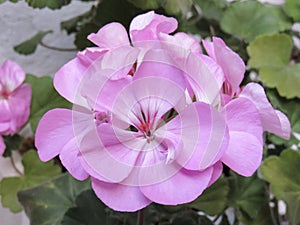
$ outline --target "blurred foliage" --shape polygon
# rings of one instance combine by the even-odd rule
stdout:
[[[13,212],[18,212],[22,210],[22,208],[17,198],[17,194],[20,190],[29,188],[41,183],[49,179],[50,178],[60,174],[61,170],[60,167],[54,165],[52,160],[45,163],[40,161],[35,150],[31,150],[24,155],[22,162],[24,169],[24,174],[19,177],[11,177],[3,178],[0,183],[0,192],[2,204],[3,206],[9,208]]]
[[[53,32],[51,31],[41,31],[29,39],[19,44],[14,47],[14,50],[20,54],[27,55],[34,53],[36,51],[37,47],[40,43],[44,37],[45,36],[49,33]]]
[[[51,109],[56,108],[71,108],[71,104],[62,97],[57,93],[53,86],[53,79],[50,77],[46,77],[46,76],[38,78],[38,77],[28,74],[26,77],[25,81],[31,85],[32,89],[32,98],[30,110],[30,115],[29,120],[32,130],[35,132],[37,126],[39,121],[44,114]]]
[[[188,204],[189,206],[197,210],[202,211],[212,216],[223,212],[227,204],[227,196],[229,191],[228,180],[223,177],[213,184],[207,189],[204,192],[201,196],[194,201]]]
[[[31,224],[39,225],[40,224],[56,225],[60,225],[62,219],[69,208],[76,206],[75,202],[78,195],[83,191],[91,187],[88,181],[82,182],[76,180],[67,174],[63,174],[39,185],[29,189],[23,190],[18,193],[18,198],[31,222]]]
[[[273,88],[276,87],[280,95],[289,98],[300,97],[300,88],[299,90],[300,82],[300,64],[297,63],[290,65],[290,60],[291,52],[293,45],[292,39],[289,35],[283,34],[275,34],[273,35],[261,36],[255,39],[248,47],[248,52],[250,56],[249,65],[253,68],[259,69],[261,80],[268,86]]]
[[[12,155],[12,151],[16,151],[17,150],[21,147],[23,139],[22,138],[19,134],[16,134],[12,136],[3,136],[6,148],[4,153],[3,156],[6,157],[10,157]]]
[[[280,156],[271,156],[265,160],[261,167],[261,171],[263,176],[271,185],[270,187],[273,194],[279,199],[284,200],[287,204],[288,216],[290,225],[298,225],[300,222],[300,177],[298,176],[298,172],[300,169],[300,153],[292,150],[284,150]]]

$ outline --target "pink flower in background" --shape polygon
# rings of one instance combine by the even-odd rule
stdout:
[[[222,158],[222,162],[238,173],[245,176],[250,176],[259,167],[261,158],[263,149],[262,132],[265,131],[271,132],[285,139],[289,139],[291,130],[289,120],[284,114],[277,110],[273,109],[266,96],[263,87],[256,83],[249,83],[244,87],[239,87],[244,77],[245,67],[243,60],[225,44],[221,38],[214,37],[212,42],[206,41],[202,42],[209,56],[218,63],[223,71],[225,80],[224,79],[223,87],[221,92],[222,98],[221,97],[223,107],[226,113],[230,136],[230,140],[228,149]],[[245,124],[251,124],[250,127]]]
[[[251,101],[255,105],[259,112],[261,121],[262,121],[263,129],[265,131],[271,132],[285,139],[289,139],[290,135],[290,124],[288,118],[284,114],[277,110],[273,109],[272,105],[269,102],[264,91],[263,87],[256,83],[249,83],[244,87],[239,87],[244,77],[245,70],[245,66],[243,61],[237,54],[227,47],[223,40],[219,38],[214,37],[212,42],[203,41],[204,46],[210,57],[212,57],[221,67],[225,75],[223,99],[225,99],[224,103],[226,104],[233,97],[245,98]]]
[[[249,84],[240,91],[240,84],[244,76],[245,66],[241,58],[224,44],[221,39],[214,38],[212,42],[203,42],[209,56],[203,54],[199,43],[190,35],[183,33],[169,34],[177,29],[177,23],[175,19],[149,12],[134,18],[130,26],[129,39],[125,28],[120,23],[111,23],[103,27],[95,34],[89,35],[89,39],[97,45],[82,52],[58,71],[54,79],[54,86],[60,94],[74,104],[73,110],[63,109],[55,109],[46,113],[39,123],[36,133],[36,144],[41,161],[46,161],[58,155],[66,168],[76,179],[83,180],[90,176],[95,193],[108,206],[119,211],[135,211],[155,202],[160,204],[173,205],[190,202],[196,198],[222,174],[222,162],[241,175],[250,176],[254,173],[261,163],[263,145],[263,131],[269,131],[287,139],[290,131],[290,125],[285,115],[273,109],[260,86],[256,84]],[[267,111],[271,111],[272,117],[267,117]]]
[[[0,66],[0,135],[12,135],[18,132],[28,119],[30,111],[31,95],[31,87],[27,84],[23,84],[25,77],[25,73],[19,65],[11,61],[7,60]],[[2,138],[0,138],[0,153],[2,154],[5,148]]]

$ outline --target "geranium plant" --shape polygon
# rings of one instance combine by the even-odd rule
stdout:
[[[0,185],[3,206],[14,212],[24,209],[32,224],[206,224],[283,224],[288,221],[292,225],[300,224],[298,194],[300,185],[294,175],[300,164],[298,148],[299,88],[297,48],[292,43],[291,34],[295,40],[298,34],[292,32],[291,24],[299,20],[298,15],[291,9],[295,2],[291,0],[276,6],[253,1],[229,2],[218,0],[209,2],[200,0],[181,2],[140,0],[136,1],[104,0],[95,4],[91,11],[62,23],[62,28],[71,33],[76,32],[75,44],[79,50],[76,57],[63,65],[52,78],[48,77],[39,78],[28,74],[26,78],[22,69],[11,61],[5,61],[0,70],[0,133],[5,139],[0,138],[0,152],[11,158],[11,150],[19,150],[25,171],[18,171],[20,177],[3,178]],[[47,31],[40,31],[32,39],[17,45],[14,50],[24,54],[32,54],[38,44],[48,47],[43,41],[44,35],[52,35]],[[34,144],[16,134],[24,125],[27,119],[33,132]],[[47,4],[38,4],[28,1],[32,7],[51,7]],[[59,8],[65,5],[53,0],[53,8]],[[287,207],[287,211],[282,213],[282,205]]]

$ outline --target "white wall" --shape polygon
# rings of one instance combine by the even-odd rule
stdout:
[[[54,46],[68,47],[72,48],[74,36],[69,36],[64,32],[60,30],[60,22],[62,21],[83,13],[91,7],[91,3],[84,3],[79,1],[73,0],[72,4],[64,7],[60,10],[38,9],[29,8],[23,0],[16,4],[10,2],[6,2],[0,5],[0,64],[2,64],[5,59],[9,59],[18,62],[27,73],[31,73],[38,76],[47,75],[53,75],[64,63],[76,56],[76,52],[62,52],[50,50],[43,47],[39,46],[36,52],[32,55],[24,56],[13,51],[13,46],[18,44],[34,35],[38,30],[53,30],[54,32],[45,37],[45,42]],[[0,225],[28,225],[29,222],[24,213],[13,214],[7,209],[3,209],[0,203]],[[16,175],[8,159],[0,158],[0,179],[5,176],[12,176]]]
[[[46,36],[44,40],[47,44],[60,47],[69,48],[74,47],[73,42],[75,36],[68,36],[65,32],[60,30],[60,22],[85,12],[91,7],[91,3],[86,3],[79,1],[73,0],[72,4],[68,5],[59,10],[41,9],[43,10],[30,8],[23,0],[16,4],[15,3],[7,2],[0,4],[0,64],[6,59],[10,59],[15,61],[22,66],[25,71],[39,76],[46,75],[52,75],[66,62],[75,56],[76,52],[62,52],[52,50],[39,46],[33,55],[26,56],[15,53],[12,47],[26,40],[36,34],[37,31],[42,30],[53,30],[54,32]]]

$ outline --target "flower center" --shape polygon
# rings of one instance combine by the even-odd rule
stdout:
[[[99,125],[103,123],[109,123],[111,120],[111,113],[107,112],[102,112],[104,111],[98,112],[100,111],[95,111],[94,114],[94,118],[96,125]]]
[[[9,95],[8,90],[7,92],[4,88],[4,90],[2,90],[1,95],[2,98],[7,99],[8,99]]]
[[[151,136],[151,126],[150,122],[143,122],[145,123],[141,123],[140,126],[141,130],[145,135],[150,136]]]

